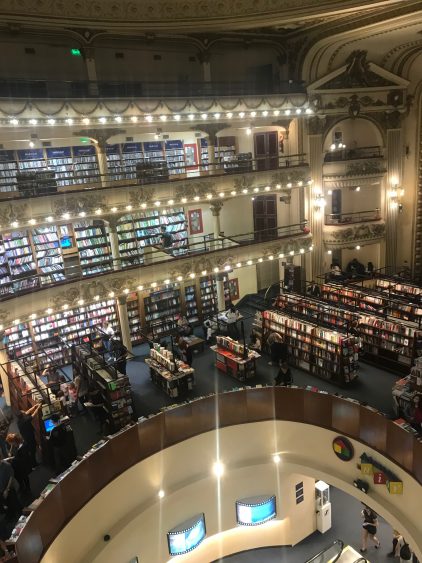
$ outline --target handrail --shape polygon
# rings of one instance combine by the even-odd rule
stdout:
[[[334,540],[331,545],[327,547],[322,550],[317,554],[310,559],[305,562],[307,563],[335,563],[339,558],[344,548],[344,542],[340,540]],[[332,548],[339,546],[339,551],[333,560],[332,555],[328,561],[324,561],[323,557],[326,553],[328,551]]]
[[[349,160],[375,158],[382,158],[383,156],[382,147],[377,145],[373,146],[369,146],[350,148],[348,147],[335,149],[325,152],[324,163]]]
[[[325,215],[325,225],[344,225],[362,222],[376,221],[381,220],[380,208],[374,208],[376,209],[347,213],[348,212],[338,213],[331,213]]]
[[[164,166],[149,168],[147,161],[143,170],[149,172],[138,177],[133,165],[120,166],[101,174],[99,170],[95,169],[88,175],[80,176],[76,174],[69,177],[50,179],[41,177],[36,179],[30,178],[20,181],[21,189],[18,190],[18,184],[13,181],[0,184],[0,194],[3,199],[18,199],[32,197],[41,197],[58,193],[72,192],[72,194],[95,189],[109,189],[119,187],[139,186],[180,180],[187,181],[196,180],[200,177],[236,175],[248,173],[289,168],[307,165],[305,152],[291,155],[251,157],[240,160],[214,162],[205,164],[199,163],[193,166],[178,164],[176,170],[182,170],[182,173],[170,173],[166,162]],[[52,182],[64,180],[74,182],[67,186],[52,186]],[[45,172],[52,169],[47,168],[47,160],[45,168],[36,169],[35,172]],[[193,170],[198,170],[198,175],[186,176]],[[74,186],[87,186],[83,188],[74,189]],[[18,173],[34,171],[29,170],[25,171],[17,171]]]
[[[286,80],[232,81],[202,82],[190,81],[86,81],[61,81],[51,80],[1,79],[0,84],[0,98],[29,98],[33,99],[48,98],[118,98],[167,97],[194,97],[217,96],[295,93],[305,93],[305,82],[300,80]]]
[[[187,246],[175,246],[169,249],[159,248],[154,246],[146,247],[127,257],[111,258],[108,262],[110,267],[105,271],[83,274],[79,265],[67,267],[67,273],[63,272],[64,279],[47,283],[41,283],[42,278],[49,274],[40,273],[23,276],[11,282],[10,292],[0,295],[0,301],[6,301],[18,296],[69,283],[96,278],[118,271],[135,269],[159,264],[168,261],[179,261],[195,254],[215,252],[235,246],[242,246],[257,244],[264,241],[276,240],[288,237],[296,237],[307,234],[306,230],[307,220],[291,225],[278,226],[273,228],[259,230],[228,237],[223,235],[216,236],[212,235],[201,235],[190,238],[201,239],[193,242],[187,241]],[[13,283],[28,282],[27,286],[20,289],[13,289]],[[184,251],[179,254],[174,254],[179,250]],[[168,256],[163,259],[163,252]],[[125,264],[130,260],[132,264]],[[241,237],[237,242],[236,237]],[[151,249],[147,254],[144,252]]]
[[[197,399],[143,420],[111,438],[104,446],[75,466],[71,472],[59,482],[35,510],[18,538],[16,546],[20,563],[38,563],[50,545],[68,523],[92,498],[117,477],[139,462],[171,446],[204,433],[235,425],[276,420],[313,425],[348,437],[376,451],[381,455],[390,460],[422,485],[422,443],[411,434],[380,413],[357,402],[340,396],[298,388],[269,387],[247,388]],[[174,431],[174,420],[183,420],[183,434]],[[75,488],[82,484],[75,496]]]

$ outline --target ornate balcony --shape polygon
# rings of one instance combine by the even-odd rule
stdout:
[[[351,213],[327,214],[325,216],[325,225],[340,225],[361,223],[368,222],[379,221],[381,218],[380,214],[380,210],[381,209],[377,208],[373,210],[355,212]]]
[[[336,226],[332,225],[324,227],[323,235],[324,243],[328,248],[343,248],[354,247],[358,245],[372,244],[383,240],[385,233],[385,222],[380,219],[375,221],[368,219],[368,221],[362,221],[358,223],[339,224]]]

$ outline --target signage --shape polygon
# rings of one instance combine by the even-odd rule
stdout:
[[[346,437],[338,436],[333,440],[332,444],[333,450],[335,454],[340,460],[345,461],[349,461],[353,458],[354,454],[354,450],[353,446],[350,441]]]
[[[44,158],[44,154],[43,149],[23,149],[17,151],[18,157],[20,161],[35,160],[43,160]]]
[[[122,148],[122,152],[126,154],[129,153],[134,153],[141,152],[141,143],[133,142],[129,142],[131,143],[125,143]]]
[[[236,501],[236,515],[237,523],[243,525],[252,526],[262,524],[272,519],[276,518],[276,497],[273,495],[266,495],[264,496],[259,496],[247,498]]]
[[[165,141],[165,146],[166,150],[179,149],[183,149],[183,141],[179,140],[169,140]]]
[[[180,555],[191,551],[195,548],[202,542],[206,535],[205,517],[203,513],[194,517],[173,529],[167,533],[168,545],[170,555]]]
[[[111,145],[106,145],[106,154],[109,155],[113,155],[120,154],[120,145],[118,144],[115,144]]]
[[[146,152],[162,151],[162,143],[160,142],[144,142],[143,145]]]
[[[72,147],[74,157],[81,156],[91,156],[96,154],[95,147],[92,145],[88,145],[86,146],[76,146]]]
[[[54,147],[50,147],[46,149],[47,158],[71,158],[71,147],[58,147],[52,148]]]
[[[0,150],[0,162],[7,162],[14,161],[15,159],[15,151],[11,150]]]

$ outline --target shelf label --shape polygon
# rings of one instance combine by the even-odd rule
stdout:
[[[43,149],[23,149],[17,151],[18,157],[20,161],[31,160],[44,160],[44,154]]]
[[[165,146],[166,150],[177,149],[183,149],[183,141],[179,140],[166,140],[165,142]]]
[[[143,143],[144,149],[147,152],[162,151],[162,143],[158,141],[159,142],[145,142]]]
[[[15,155],[15,151],[11,150],[0,150],[0,162],[6,162],[13,161],[16,159]]]
[[[85,146],[76,146],[72,147],[74,157],[75,156],[90,156],[95,155],[95,147],[92,145],[87,145]]]
[[[71,147],[51,147],[46,149],[47,157],[48,158],[70,158],[71,156]]]
[[[111,145],[106,145],[106,154],[109,155],[113,155],[120,154],[120,145],[118,144],[115,144]]]
[[[122,148],[122,152],[126,154],[129,153],[133,153],[142,152],[141,146],[141,142],[129,142],[131,143],[127,143],[123,144]]]

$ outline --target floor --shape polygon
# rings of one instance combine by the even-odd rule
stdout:
[[[346,497],[342,492],[333,490],[333,503],[335,515],[335,526],[325,535],[315,534],[294,548],[278,548],[261,550],[237,555],[227,559],[229,563],[256,561],[268,562],[277,561],[302,562],[322,549],[334,539],[339,539],[351,543],[355,547],[359,547],[360,505],[351,497]],[[343,394],[366,402],[393,417],[391,390],[394,382],[400,377],[362,362],[359,372],[359,380],[351,387],[341,388],[294,368],[292,370],[295,385],[311,385],[330,392]],[[128,362],[127,371],[133,390],[134,411],[137,417],[157,412],[164,406],[183,401],[187,398],[173,399],[168,397],[150,381],[148,366],[143,362],[150,352],[147,344],[133,348],[134,358]],[[238,381],[218,371],[214,366],[215,354],[206,347],[204,351],[194,354],[193,365],[195,369],[195,389],[190,393],[191,398],[232,389],[241,385]],[[82,454],[101,438],[101,434],[97,424],[86,414],[81,414],[71,420],[78,453]],[[272,384],[277,368],[268,365],[269,357],[265,356],[258,360],[256,378],[248,380],[248,384]],[[53,474],[51,468],[41,465],[30,476],[32,494],[37,497]],[[246,335],[250,332],[254,311],[244,310],[245,317],[249,315],[244,322]],[[385,546],[390,540],[391,533],[384,524],[381,528],[382,541]],[[371,561],[381,561],[381,554],[371,553]],[[71,376],[71,367],[67,366],[64,370]],[[200,329],[194,329],[198,335],[202,336]]]

